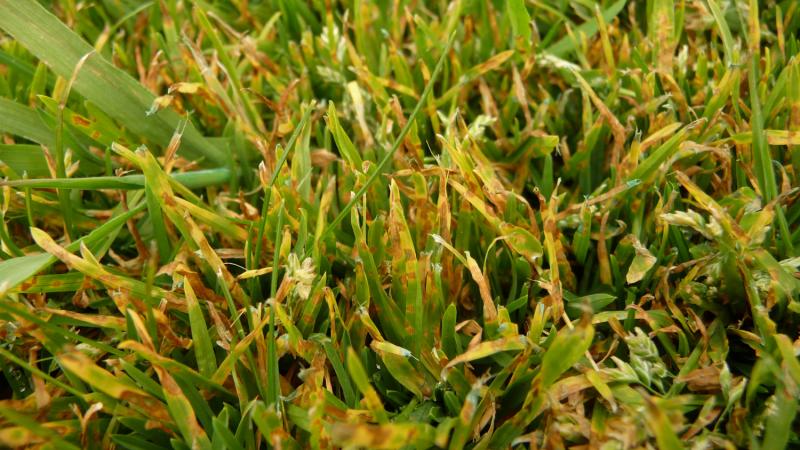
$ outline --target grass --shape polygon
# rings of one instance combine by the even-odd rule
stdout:
[[[800,226],[800,9],[794,1],[652,0],[342,1],[254,0],[56,1],[0,0],[0,372],[0,448],[237,449],[278,448],[791,448],[800,446]]]

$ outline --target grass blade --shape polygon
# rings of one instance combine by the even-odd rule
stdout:
[[[0,27],[47,64],[59,76],[69,78],[82,58],[86,57],[84,65],[75,79],[74,89],[109,115],[130,127],[133,132],[146,137],[153,142],[166,148],[181,119],[171,110],[163,110],[151,115],[146,114],[156,97],[128,75],[108,62],[91,47],[35,0],[1,0],[0,5]],[[183,136],[187,156],[202,157],[222,165],[226,160],[222,152],[202,137],[192,126],[188,125]]]

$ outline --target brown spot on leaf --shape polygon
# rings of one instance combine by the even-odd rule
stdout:
[[[73,115],[71,119],[74,125],[81,127],[89,127],[92,123],[91,121],[81,116],[77,115]]]

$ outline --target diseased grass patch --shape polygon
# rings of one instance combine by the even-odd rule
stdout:
[[[337,448],[562,448],[779,448],[799,446],[797,410],[800,393],[800,227],[800,68],[798,64],[800,12],[794,2],[667,1],[663,0],[436,2],[210,1],[92,2],[0,0],[0,186],[0,447],[176,449]]]

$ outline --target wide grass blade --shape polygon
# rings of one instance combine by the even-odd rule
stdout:
[[[0,4],[0,27],[42,60],[59,76],[69,80],[81,59],[86,58],[75,79],[73,88],[86,99],[94,103],[107,114],[122,123],[132,131],[165,148],[169,145],[173,132],[178,128],[180,117],[171,110],[163,110],[151,115],[146,114],[156,97],[128,75],[108,62],[88,44],[35,0],[2,0]],[[187,156],[207,158],[210,162],[221,164],[226,161],[223,152],[202,137],[190,124],[185,129],[183,139]]]
[[[44,270],[55,262],[56,258],[48,254],[33,254],[0,262],[0,286],[7,290],[14,288],[20,284]],[[72,252],[77,251],[82,244],[97,253],[103,253],[112,243],[117,234],[127,220],[131,219],[143,209],[143,205],[120,214],[99,227],[84,237],[67,246],[66,250]]]

